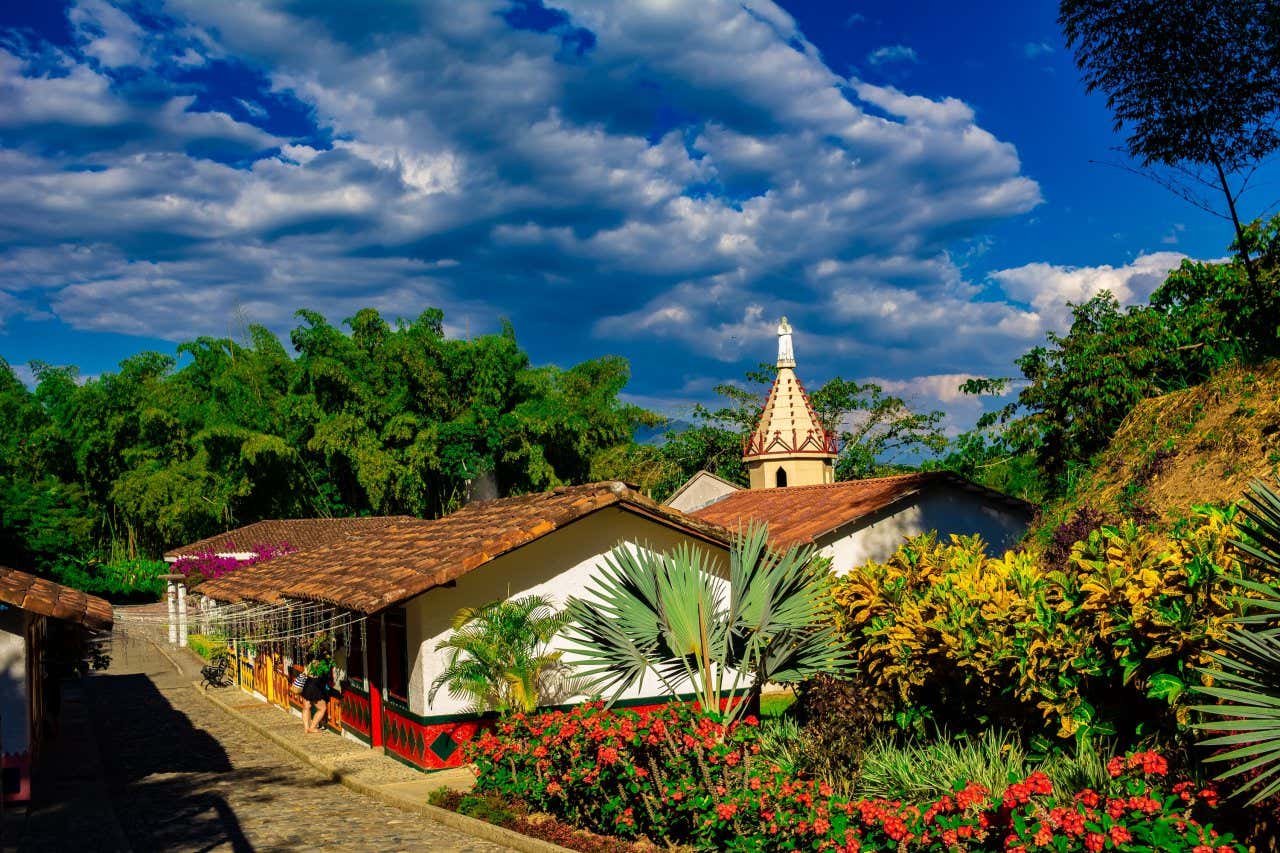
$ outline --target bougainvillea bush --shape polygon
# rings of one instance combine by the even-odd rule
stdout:
[[[292,553],[296,550],[288,543],[268,544],[264,543],[252,546],[249,550],[254,555],[243,560],[208,552],[194,556],[178,559],[173,565],[173,570],[189,577],[196,576],[206,581],[217,578],[243,567],[265,562],[281,555]]]
[[[1055,794],[1048,776],[1037,771],[996,793],[968,780],[957,780],[954,793],[929,803],[858,799],[837,795],[827,783],[790,776],[761,758],[754,717],[728,730],[715,717],[682,704],[647,712],[605,710],[600,704],[587,704],[570,711],[512,716],[468,746],[478,771],[477,790],[502,795],[595,832],[731,851],[815,850],[862,851],[1056,851],[1149,850],[1231,853],[1245,849],[1206,823],[1218,800],[1213,790],[1169,779],[1167,762],[1154,752],[1137,753],[1112,761],[1108,789]]]
[[[1051,565],[1033,549],[990,556],[978,537],[953,537],[945,543],[927,535],[908,541],[887,562],[861,565],[836,581],[833,593],[841,626],[852,643],[861,679],[859,693],[882,698],[882,716],[909,725],[931,715],[938,721],[972,720],[980,724],[997,715],[1005,722],[1062,736],[1118,734],[1126,740],[1185,732],[1195,700],[1188,686],[1204,677],[1196,668],[1211,664],[1209,652],[1220,645],[1239,610],[1240,589],[1232,578],[1252,570],[1230,543],[1240,535],[1235,510],[1202,509],[1166,536],[1127,522],[1099,527],[1071,548],[1065,567]]]

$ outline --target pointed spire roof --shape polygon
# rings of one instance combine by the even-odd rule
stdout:
[[[834,458],[837,454],[834,436],[827,432],[820,422],[807,394],[794,369],[796,365],[792,337],[793,329],[783,316],[778,327],[778,372],[755,429],[747,439],[744,448],[744,461],[767,457],[793,456]]]

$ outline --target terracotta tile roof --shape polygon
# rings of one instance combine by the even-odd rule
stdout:
[[[288,544],[299,551],[340,541],[350,535],[360,534],[401,522],[416,520],[409,516],[381,516],[375,517],[278,519],[260,521],[169,550],[163,555],[168,558],[214,553],[242,553],[250,551],[256,546]]]
[[[558,488],[550,492],[475,503],[437,521],[407,521],[336,544],[282,556],[222,577],[211,591],[202,586],[201,591],[223,600],[248,599],[271,602],[287,598],[319,601],[369,614],[407,600],[435,587],[449,582],[503,555],[604,508],[619,507],[717,544],[728,544],[728,531],[656,503],[620,482]]]
[[[42,615],[80,624],[94,630],[109,630],[113,624],[113,613],[111,605],[103,599],[43,578],[6,567],[0,566],[0,602]]]
[[[1032,514],[1031,504],[978,485],[949,472],[925,472],[896,476],[809,486],[745,490],[734,492],[715,502],[692,513],[695,517],[735,531],[754,520],[768,524],[771,543],[780,547],[813,542],[825,534],[886,508],[897,502],[934,486],[949,485],[976,492],[989,499],[1008,503],[1016,509]]]

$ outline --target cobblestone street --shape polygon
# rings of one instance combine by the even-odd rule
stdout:
[[[81,780],[74,785],[76,797],[91,797],[103,783],[127,845],[136,851],[223,850],[417,850],[495,853],[506,848],[465,835],[420,815],[409,813],[360,795],[325,778],[197,694],[187,678],[147,643],[116,638],[110,670],[86,679],[85,701],[101,757],[101,781]],[[34,850],[119,850],[121,841],[104,827],[108,818],[99,804],[62,804],[36,808],[15,832],[12,820],[6,823],[5,849]],[[92,815],[76,826],[76,815]]]

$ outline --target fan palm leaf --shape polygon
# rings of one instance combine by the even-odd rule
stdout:
[[[664,553],[622,544],[607,555],[601,571],[583,596],[569,601],[567,637],[572,641],[583,682],[612,701],[641,684],[647,674],[658,679],[670,695],[690,690],[705,709],[722,709],[745,678],[755,690],[766,681],[797,681],[818,671],[838,671],[849,666],[849,659],[833,628],[823,624],[826,568],[812,548],[770,549],[766,528],[757,525],[740,532],[731,545],[728,574],[701,550],[682,545]],[[744,703],[728,703],[725,714],[730,720],[744,711]]]
[[[1209,655],[1217,668],[1205,670],[1214,683],[1194,688],[1198,693],[1218,700],[1217,704],[1195,706],[1203,714],[1226,718],[1199,723],[1196,729],[1214,735],[1201,741],[1199,745],[1220,749],[1206,761],[1231,763],[1231,767],[1218,775],[1218,780],[1240,780],[1232,796],[1253,792],[1248,802],[1253,804],[1280,792],[1280,625],[1276,624],[1280,607],[1280,589],[1262,580],[1239,578],[1235,584],[1253,595],[1240,600],[1249,610],[1237,620],[1242,629],[1230,632],[1224,643],[1224,652]],[[1255,480],[1240,507],[1248,520],[1244,527],[1247,538],[1234,544],[1244,553],[1251,556],[1270,577],[1280,576],[1280,497],[1263,483]]]

